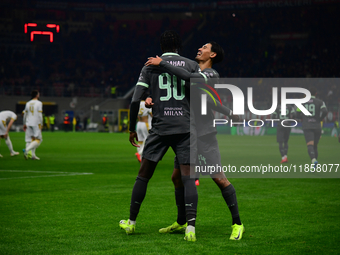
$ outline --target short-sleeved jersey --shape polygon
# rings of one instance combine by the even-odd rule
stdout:
[[[143,86],[149,89],[154,104],[153,109],[152,129],[159,135],[166,135],[186,133],[190,133],[190,93],[188,81],[187,82],[168,72],[164,68],[152,66],[145,66],[142,70],[136,86]],[[196,62],[181,56],[175,53],[166,53],[162,55],[162,59],[173,65],[183,68],[190,72],[199,72],[199,67]]]
[[[272,115],[273,119],[280,119],[280,122],[278,122],[278,127],[292,126],[295,123],[292,121],[288,122],[288,121],[283,124],[286,126],[282,126],[281,122],[284,120],[291,119],[294,114],[295,114],[295,110],[293,106],[287,105],[286,108],[286,113],[284,114],[281,113],[281,107],[280,105]]]
[[[212,68],[207,68],[201,71],[201,73],[205,75],[208,79],[211,78],[219,78],[219,75],[217,71]]]
[[[39,126],[37,125],[42,124],[43,119],[42,118],[42,102],[38,100],[30,100],[30,101],[26,103],[25,110],[25,115],[24,119],[26,120],[26,123],[23,124],[26,124],[28,126]]]
[[[321,115],[322,111],[327,111],[327,109],[325,103],[321,100],[312,96],[310,100],[302,105],[311,113],[311,116],[309,116],[302,114],[302,128],[305,129],[321,129],[321,120],[322,122]],[[301,110],[296,110],[299,111]]]
[[[201,115],[201,100],[192,100],[191,103],[195,113],[195,120],[197,132],[198,137],[217,132],[216,127],[213,126],[213,124],[215,117],[212,109],[207,108],[207,114],[205,115]],[[219,77],[219,75],[217,71],[211,68],[207,68],[200,72],[205,76],[207,84],[211,86],[213,86],[214,85],[209,83],[209,79],[214,79],[215,82]],[[192,86],[192,90],[196,89],[192,93],[193,96],[195,92],[195,98],[200,98],[201,94],[205,94],[205,92],[195,86]]]
[[[0,121],[3,123],[7,123],[5,122],[9,119],[13,119],[15,120],[17,119],[17,115],[14,112],[10,111],[1,111],[0,114]]]

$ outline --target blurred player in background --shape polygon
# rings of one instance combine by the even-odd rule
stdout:
[[[309,156],[314,167],[314,170],[317,166],[318,162],[318,150],[317,146],[321,136],[322,131],[321,122],[327,115],[327,109],[325,103],[321,100],[315,97],[317,94],[317,89],[313,87],[309,90],[312,96],[308,102],[302,105],[312,114],[310,116],[304,115],[301,110],[297,108],[297,113],[302,119],[302,127],[304,134]]]
[[[145,141],[148,135],[148,131],[151,129],[152,111],[150,108],[146,108],[145,106],[145,102],[144,100],[140,102],[140,105],[138,115],[138,121],[136,129],[138,139],[138,143],[139,147],[137,147],[137,153],[135,153],[136,156],[139,162],[141,162]]]
[[[55,117],[53,113],[50,117],[49,115],[50,128],[51,132],[54,132],[55,126]]]
[[[32,149],[32,150],[28,152],[28,158],[31,158],[33,160],[40,160],[40,158],[36,156],[35,151],[36,153],[36,148]],[[25,131],[25,139],[26,149],[32,141],[32,139],[30,135],[27,131],[27,129],[23,131]],[[25,112],[25,111],[23,111],[22,114],[23,117]]]
[[[138,139],[135,129],[135,125],[141,100],[149,89],[153,99],[157,107],[153,107],[153,125],[146,140],[143,155],[141,166],[133,188],[130,206],[130,219],[119,221],[119,225],[128,234],[134,233],[135,229],[136,219],[145,196],[149,180],[151,179],[158,163],[163,157],[170,146],[177,156],[180,166],[181,178],[184,186],[186,219],[188,223],[184,239],[192,242],[196,241],[195,227],[197,211],[197,206],[198,198],[195,180],[190,178],[190,172],[192,168],[190,153],[196,153],[190,150],[190,138],[195,135],[190,132],[190,90],[185,86],[187,82],[182,81],[175,76],[164,70],[157,67],[148,67],[144,66],[140,74],[140,76],[135,88],[130,108],[130,135],[129,140],[132,145],[138,147],[134,139]],[[178,51],[181,47],[181,40],[176,31],[165,31],[161,36],[160,41],[164,59],[173,61],[177,63],[181,63],[181,67],[191,72],[196,72],[200,69],[197,63],[178,54]]]
[[[295,113],[294,107],[287,105],[286,109],[286,113],[284,114],[281,113],[281,107],[278,107],[274,113],[272,114],[272,118],[275,119],[279,119],[280,121],[277,126],[277,141],[279,144],[279,149],[281,156],[281,164],[284,163],[288,162],[287,153],[288,155],[288,142],[290,135],[291,131],[291,127],[284,127],[289,125],[291,125],[286,121],[284,126],[280,122],[294,117]]]
[[[207,115],[195,115],[201,110],[200,100],[191,101],[191,106],[194,108],[197,131],[197,141],[199,165],[221,165],[221,157],[216,136],[217,132],[215,127],[213,127],[214,114],[213,111],[214,110],[232,118],[234,121],[238,121],[238,116],[232,116],[232,111],[224,106],[218,104],[216,105],[208,100],[208,108]],[[149,59],[145,65],[158,65],[166,70],[187,81],[191,78],[205,78],[205,83],[209,83],[209,79],[213,78],[218,79],[219,75],[217,71],[211,65],[221,62],[224,57],[224,51],[220,45],[215,42],[209,42],[198,49],[197,55],[195,59],[200,67],[201,72],[192,73],[172,65],[158,57]],[[232,219],[232,232],[229,240],[240,240],[245,230],[245,229],[240,219],[235,188],[228,180],[223,172],[217,174],[211,175],[212,179],[220,189],[223,197],[231,213]],[[180,231],[186,228],[186,223],[184,205],[184,190],[179,169],[179,165],[176,157],[172,177],[175,188],[175,197],[178,210],[177,221],[165,228],[159,230],[160,233],[168,233]],[[148,107],[154,105],[148,97],[146,104]],[[195,91],[201,93],[201,89]],[[201,97],[198,94],[196,98]]]
[[[108,118],[106,114],[104,114],[104,116],[102,118],[102,122],[105,132],[108,132],[109,131]]]
[[[0,138],[5,139],[5,142],[10,152],[11,157],[12,156],[19,155],[19,153],[14,151],[12,143],[10,139],[9,134],[10,129],[14,122],[17,118],[17,116],[14,112],[10,111],[1,111],[0,114]],[[3,157],[0,153],[0,158]],[[7,125],[7,121],[9,120],[9,122]]]
[[[30,153],[33,157],[33,150],[39,147],[42,141],[42,135],[41,131],[43,123],[42,110],[42,102],[38,100],[40,96],[39,92],[35,89],[31,94],[32,99],[28,102],[26,104],[24,112],[24,118],[23,122],[24,124],[23,128],[29,138],[31,138],[31,142],[27,145],[26,144],[26,149],[23,149],[24,154],[24,158],[26,159],[30,158]],[[37,158],[34,153],[35,159]]]

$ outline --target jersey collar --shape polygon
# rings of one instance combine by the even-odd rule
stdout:
[[[179,54],[170,52],[166,52],[168,53],[164,53],[160,56],[169,56],[170,55],[175,56],[179,56]]]

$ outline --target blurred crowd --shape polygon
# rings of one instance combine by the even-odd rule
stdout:
[[[77,11],[67,12],[32,12],[30,19],[37,21],[52,20],[61,24],[60,33],[56,35],[53,43],[45,42],[41,39],[31,42],[23,32],[23,23],[9,19],[0,28],[2,39],[0,43],[0,95],[27,95],[33,87],[40,90],[42,95],[53,96],[121,97],[135,85],[142,67],[148,57],[161,54],[159,43],[159,36],[165,29],[176,29],[185,41],[181,54],[190,58],[194,58],[199,47],[212,39],[222,45],[225,51],[225,60],[215,67],[222,77],[338,77],[340,72],[339,28],[337,24],[339,5],[326,6],[271,8],[258,10],[214,11],[191,16],[193,18],[172,19],[170,14],[161,19],[155,19],[148,15],[141,19],[135,18],[133,13],[129,18],[118,18],[112,13],[102,14],[101,18],[96,18],[95,13]],[[318,88],[320,96],[335,104],[339,102],[340,86],[333,84]],[[259,85],[255,100],[272,88]],[[7,34],[7,28],[11,26],[11,32]]]

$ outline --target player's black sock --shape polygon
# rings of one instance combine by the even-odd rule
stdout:
[[[140,209],[140,207],[144,199],[146,192],[149,179],[140,177],[137,177],[133,188],[131,200],[130,209],[130,220],[135,221]]]
[[[284,150],[283,143],[280,142],[279,145],[279,149],[282,157],[287,154],[283,153],[286,152]]]
[[[318,157],[318,150],[316,145],[314,145],[314,151],[316,160]]]
[[[199,180],[200,174],[200,172],[196,172],[198,173],[195,173],[195,181],[198,180]]]
[[[284,143],[284,155],[287,155],[288,153],[288,143]]]
[[[316,158],[315,155],[314,146],[312,145],[307,145],[308,151],[308,153],[311,159]]]
[[[196,217],[197,213],[197,206],[198,198],[197,189],[195,183],[195,179],[191,178],[189,177],[191,176],[182,176],[181,178],[184,186],[185,200],[186,217],[188,224],[188,225],[195,226]]]
[[[182,225],[186,223],[186,213],[185,209],[184,192],[184,187],[180,187],[182,188],[175,188],[175,196],[177,208],[178,209],[177,222],[178,224]]]
[[[232,184],[230,184],[222,190],[222,195],[228,206],[232,216],[232,221],[233,219],[232,225],[237,224],[237,225],[241,225],[242,224],[239,216],[238,204],[237,202],[236,193],[235,189]]]

